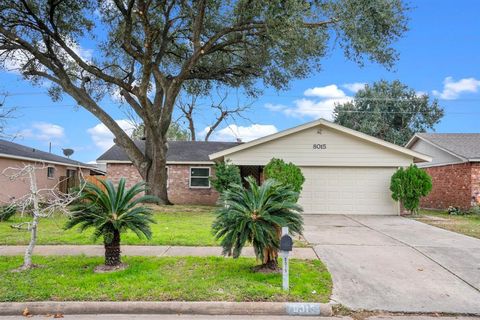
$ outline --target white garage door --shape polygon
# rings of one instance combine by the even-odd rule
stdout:
[[[382,215],[394,215],[398,214],[398,208],[397,203],[392,200],[389,192],[390,179],[396,168],[366,168],[318,167],[301,167],[302,171],[306,179],[302,191],[299,202],[307,214],[359,214]]]

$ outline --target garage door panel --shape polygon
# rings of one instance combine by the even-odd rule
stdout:
[[[366,214],[389,215],[398,214],[398,205],[391,199],[389,190],[390,178],[396,169],[394,168],[379,168],[375,167],[353,168],[325,167],[302,167],[302,171],[306,179],[302,191],[299,202],[303,207],[305,213],[338,214]]]

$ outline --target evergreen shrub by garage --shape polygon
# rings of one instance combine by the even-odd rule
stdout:
[[[412,164],[407,169],[400,168],[392,175],[390,189],[392,193],[392,198],[397,201],[400,201],[403,206],[413,214],[417,213],[420,202],[420,198],[428,195],[432,188],[432,181],[430,176],[423,170],[418,168],[416,165]]]

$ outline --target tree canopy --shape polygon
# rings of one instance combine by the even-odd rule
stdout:
[[[253,95],[260,93],[262,85],[282,89],[287,88],[291,79],[304,77],[312,72],[320,70],[322,60],[336,41],[347,57],[361,64],[367,59],[391,67],[398,56],[392,45],[407,29],[406,7],[401,0],[334,0],[316,1],[294,0],[238,0],[234,1],[208,0],[113,0],[109,1],[91,0],[20,0],[0,2],[0,64],[5,68],[15,67],[25,79],[38,83],[46,81],[51,82],[50,93],[57,100],[65,93],[100,120],[115,135],[116,141],[125,151],[148,185],[148,192],[157,196],[167,203],[165,164],[167,148],[166,138],[177,96],[192,82],[197,82],[205,92],[218,85],[244,88],[247,93]],[[103,98],[110,94],[121,95],[123,103],[130,107],[145,125],[146,147],[143,153],[102,106]],[[85,54],[87,48],[95,54]]]
[[[186,129],[182,128],[177,122],[171,122],[170,126],[167,132],[167,141],[190,141],[191,139],[190,132]],[[131,138],[135,140],[144,139],[145,137],[145,128],[144,124],[138,124],[134,129],[131,134]]]
[[[444,114],[443,108],[438,103],[437,99],[431,100],[427,94],[423,93],[419,94],[413,89],[403,84],[398,80],[391,82],[381,80],[370,85],[366,85],[364,89],[359,90],[354,96],[353,101],[344,103],[336,106],[334,112],[334,121],[342,125],[399,145],[405,145],[416,132],[424,132],[430,129],[434,129],[435,125],[439,123]]]

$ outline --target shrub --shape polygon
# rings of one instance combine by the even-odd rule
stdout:
[[[302,209],[296,202],[298,195],[291,186],[282,184],[272,179],[267,180],[259,187],[253,177],[246,177],[246,181],[249,186],[245,187],[240,184],[234,184],[222,194],[221,198],[227,205],[217,210],[217,216],[212,227],[216,240],[220,239],[224,255],[231,255],[235,258],[239,257],[244,246],[248,243],[252,244],[256,256],[262,263],[259,269],[275,270],[279,268],[277,262],[281,227],[288,227],[291,234],[301,234],[303,230],[303,219],[301,215]]]
[[[392,193],[392,198],[397,201],[401,202],[403,206],[413,214],[418,212],[420,198],[429,194],[432,188],[432,184],[431,177],[423,170],[412,164],[407,169],[400,168],[392,175],[391,180],[390,189]]]
[[[463,215],[464,213],[459,207],[453,206],[449,206],[447,209],[447,213],[450,215]]]
[[[8,206],[4,206],[0,207],[0,222],[4,221],[8,221],[12,216],[16,214],[16,207],[12,205],[6,205]]]
[[[299,167],[292,163],[286,163],[281,159],[272,158],[269,163],[265,166],[264,170],[264,174],[266,179],[274,179],[279,182],[286,185],[290,185],[295,192],[300,193],[305,179]]]
[[[228,189],[231,184],[241,184],[241,179],[240,170],[237,166],[232,164],[228,162],[218,162],[214,164],[215,173],[215,177],[210,178],[212,185],[219,193],[223,193],[224,191]]]
[[[150,208],[140,205],[144,202],[155,202],[157,199],[151,196],[140,195],[145,191],[145,184],[141,183],[135,184],[131,189],[126,189],[126,181],[123,177],[119,182],[116,188],[110,180],[99,180],[103,187],[103,189],[92,183],[88,182],[81,193],[78,204],[72,207],[72,214],[67,223],[64,229],[70,229],[78,225],[80,232],[90,228],[94,229],[93,236],[94,240],[103,237],[105,252],[105,265],[109,267],[115,267],[121,265],[121,253],[120,248],[121,234],[129,230],[133,231],[139,238],[143,237],[150,239],[152,234],[150,224],[155,222]]]
[[[470,214],[479,215],[480,215],[480,205],[478,204],[476,204],[472,206],[469,211]]]

